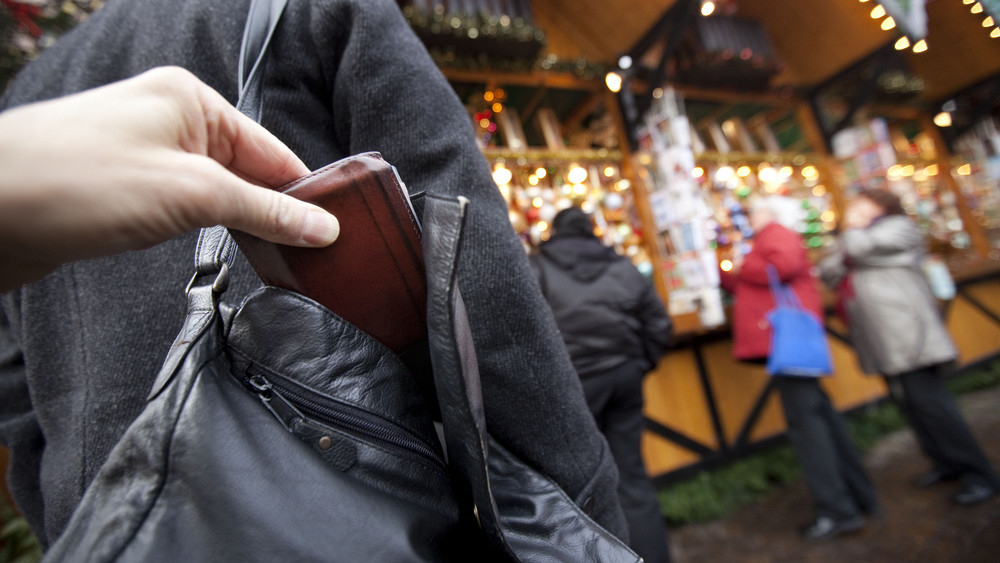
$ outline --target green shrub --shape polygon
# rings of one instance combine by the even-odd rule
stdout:
[[[41,560],[42,554],[41,547],[26,521],[17,514],[13,507],[9,505],[5,497],[0,493],[0,562],[15,563],[35,563]]]

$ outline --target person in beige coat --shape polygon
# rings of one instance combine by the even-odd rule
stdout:
[[[923,234],[906,215],[897,196],[886,190],[868,189],[859,193],[847,207],[837,250],[819,263],[820,278],[839,293],[850,332],[850,337],[863,372],[884,375],[892,394],[906,415],[923,451],[933,462],[933,469],[915,479],[917,486],[928,486],[944,481],[961,479],[961,487],[953,497],[954,502],[966,505],[982,502],[1000,493],[1000,479],[974,438],[953,399],[941,383],[952,369],[958,354],[921,267],[925,255]]]

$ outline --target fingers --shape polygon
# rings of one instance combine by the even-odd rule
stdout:
[[[199,81],[191,73],[186,72],[200,107],[194,118],[205,121],[206,137],[206,154],[236,174],[253,182],[270,187],[279,186],[307,174],[310,170],[281,141],[257,123],[241,113],[219,94]]]
[[[316,247],[329,245],[338,238],[340,230],[339,222],[335,216],[316,206],[266,188],[255,186],[220,169],[217,175],[205,184],[216,190],[220,197],[212,198],[213,203],[206,205],[203,209],[207,212],[200,222],[202,227],[217,224],[252,234],[266,240],[281,244]]]
[[[172,97],[178,105],[181,123],[179,145],[183,150],[204,155],[221,164],[226,170],[212,166],[198,167],[214,178],[201,184],[207,189],[224,190],[220,198],[209,198],[220,203],[220,207],[194,211],[201,224],[207,218],[215,217],[223,225],[250,233],[273,242],[302,246],[323,246],[331,244],[339,234],[339,223],[335,217],[321,209],[288,196],[252,185],[276,187],[308,174],[309,170],[283,143],[261,126],[239,112],[220,95],[189,72],[179,68],[159,68],[140,75],[136,80],[154,91],[165,89],[181,93]]]

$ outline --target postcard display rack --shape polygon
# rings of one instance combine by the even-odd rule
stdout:
[[[954,175],[975,219],[981,224],[986,232],[990,247],[995,252],[1000,250],[1000,125],[996,118],[988,117],[977,124],[967,133],[958,139],[955,145],[956,153],[964,163],[956,168]]]
[[[849,200],[862,188],[886,188],[898,195],[904,208],[921,226],[929,236],[934,250],[945,253],[953,249],[967,249],[970,245],[970,237],[965,229],[957,207],[955,193],[942,184],[941,176],[953,172],[939,169],[933,145],[922,133],[911,141],[897,128],[890,128],[885,120],[879,118],[838,132],[832,139],[833,152],[839,163],[838,182],[844,191],[845,199]],[[968,175],[970,166],[964,165],[957,168],[955,172],[958,176]],[[995,191],[990,197],[996,197]]]
[[[668,88],[646,115],[644,124],[638,131],[639,147],[635,155],[637,173],[647,186],[648,198],[656,229],[655,241],[661,258],[659,266],[669,293],[668,308],[672,316],[696,314],[702,327],[707,329],[722,325],[726,322],[720,287],[719,263],[715,248],[718,225],[713,212],[712,203],[694,179],[695,158],[692,146],[691,126],[683,108],[683,100]]]

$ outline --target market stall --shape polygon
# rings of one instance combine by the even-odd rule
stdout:
[[[875,2],[659,0],[655,2],[447,1],[402,2],[405,13],[465,103],[516,229],[528,250],[549,236],[549,222],[558,210],[574,203],[593,213],[604,241],[627,257],[656,284],[674,320],[679,340],[645,383],[648,429],[643,450],[653,475],[676,475],[738,454],[781,435],[785,424],[763,369],[731,360],[726,297],[719,289],[718,272],[748,250],[753,233],[746,221],[746,203],[756,194],[783,193],[802,202],[801,233],[815,259],[830,248],[846,201],[861,187],[887,187],[902,196],[906,210],[924,227],[932,252],[958,282],[957,296],[943,304],[966,366],[1000,354],[1000,240],[1000,138],[998,134],[1000,54],[1000,32],[985,19],[1000,6],[951,0],[922,3]],[[884,397],[884,384],[859,373],[843,327],[832,315],[827,319],[837,376],[823,381],[839,409],[850,409]]]

